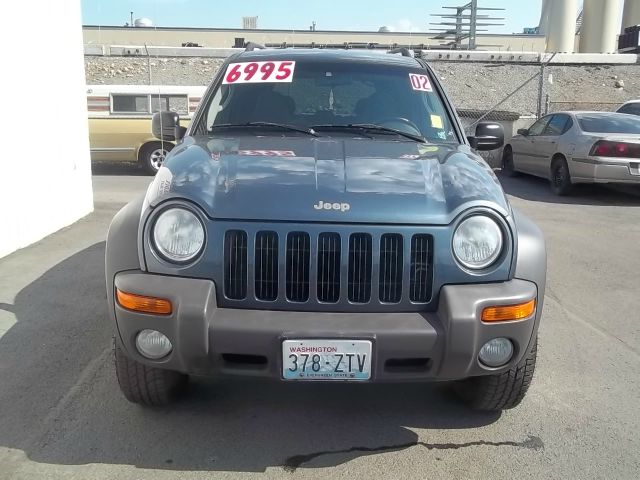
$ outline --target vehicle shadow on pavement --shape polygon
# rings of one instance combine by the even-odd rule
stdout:
[[[640,206],[640,185],[614,185],[580,184],[574,185],[571,195],[565,196],[559,196],[553,193],[548,180],[538,177],[522,174],[515,177],[508,177],[496,171],[496,173],[506,194],[526,200],[546,203],[603,206]]]
[[[467,443],[451,441],[458,436],[433,432],[414,432],[420,429],[471,429],[494,423],[501,415],[474,413],[458,402],[443,385],[295,384],[262,381],[194,379],[186,396],[172,407],[147,409],[128,403],[117,388],[111,350],[111,326],[107,319],[104,283],[104,241],[75,254],[46,272],[19,293],[13,305],[4,305],[17,316],[17,322],[0,340],[0,447],[23,450],[32,462],[71,465],[99,463],[181,471],[234,471],[261,472],[272,466],[289,471],[338,465],[363,456],[415,447],[438,451],[481,445],[537,448],[531,439],[514,438],[507,442],[476,441]]]

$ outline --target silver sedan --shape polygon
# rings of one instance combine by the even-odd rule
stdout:
[[[572,185],[578,183],[627,183],[640,185],[640,117],[620,113],[598,112],[557,112],[540,118],[530,128],[518,130],[518,134],[507,142],[503,151],[502,170],[509,177],[521,172],[549,179],[554,192],[559,195],[565,195],[570,193]]]

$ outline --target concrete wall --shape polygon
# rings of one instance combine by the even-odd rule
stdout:
[[[125,45],[133,45],[180,46],[186,42],[194,42],[204,47],[221,48],[233,47],[236,37],[259,43],[286,43],[290,45],[315,43],[342,44],[346,42],[353,43],[378,43],[382,45],[400,44],[405,45],[428,45],[437,48],[444,40],[434,39],[434,34],[397,32],[386,33],[370,32],[325,31],[259,30],[190,28],[144,28],[83,26],[84,44]],[[501,50],[543,52],[545,47],[545,39],[543,35],[478,35],[479,49],[484,45],[501,46]],[[498,47],[486,47],[495,50]]]
[[[29,25],[39,35],[24,35],[21,24],[7,21],[0,30],[0,44],[15,45],[18,37],[20,47],[3,49],[3,64],[12,66],[12,74],[3,76],[2,114],[0,124],[5,139],[0,157],[0,171],[2,175],[2,187],[0,191],[0,257],[28,245],[90,213],[93,207],[89,152],[80,4],[80,0],[72,0],[61,9],[59,3],[48,0],[33,0],[29,2],[5,2],[3,9],[4,18],[29,18]],[[58,53],[54,56],[41,55],[43,38],[48,38],[58,46]],[[60,99],[64,99],[64,108],[59,107]],[[38,62],[29,60],[38,57]]]

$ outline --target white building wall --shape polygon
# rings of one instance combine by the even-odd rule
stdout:
[[[3,78],[0,94],[0,127],[3,134],[3,142],[0,157],[0,257],[34,242],[76,221],[93,210],[85,87],[80,0],[71,0],[62,7],[60,3],[49,0],[32,0],[28,2],[4,2],[3,16],[6,20],[0,30],[0,42],[3,46],[3,65],[9,69]],[[57,45],[56,55],[41,55],[43,38]],[[28,19],[29,27],[39,35],[24,35],[22,19]]]

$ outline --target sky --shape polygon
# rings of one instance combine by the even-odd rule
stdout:
[[[258,16],[258,28],[308,30],[313,20],[318,30],[358,30],[377,31],[380,26],[387,26],[396,31],[426,31],[435,27],[428,24],[441,21],[429,14],[448,12],[442,6],[459,6],[468,0],[406,0],[399,2],[384,0],[324,0],[320,1],[282,0],[240,0],[223,2],[219,0],[81,0],[83,23],[93,25],[123,25],[130,20],[130,11],[134,11],[134,18],[145,17],[152,19],[156,26],[164,26],[230,28],[241,28],[242,16]],[[512,0],[479,0],[479,7],[505,8],[507,11],[483,12],[505,18],[501,27],[490,27],[489,33],[520,33],[524,27],[536,27],[539,21],[541,0],[516,1]]]

